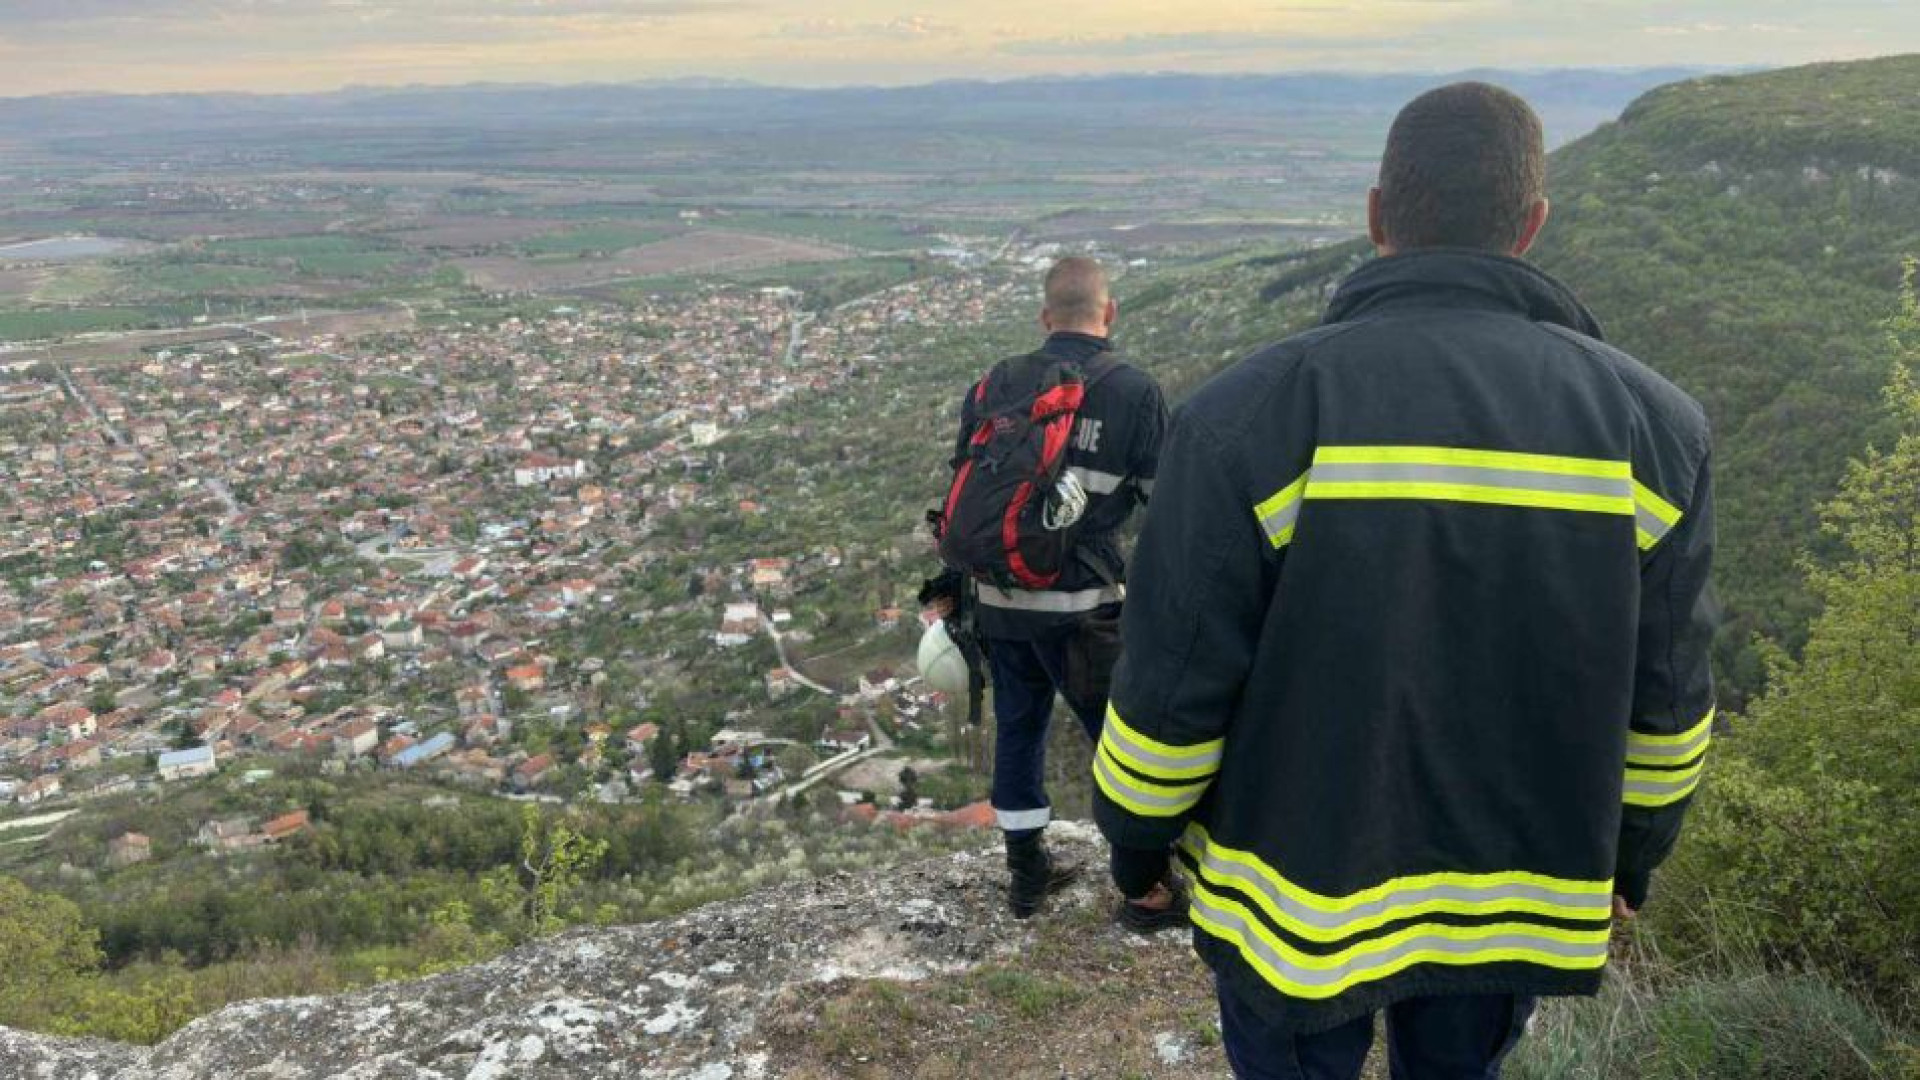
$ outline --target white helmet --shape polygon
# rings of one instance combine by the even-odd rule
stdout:
[[[956,697],[966,693],[969,686],[969,670],[965,656],[948,633],[945,620],[937,620],[931,624],[923,634],[918,646],[916,663],[922,678],[932,688]]]

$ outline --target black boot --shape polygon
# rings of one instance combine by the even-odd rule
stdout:
[[[1015,919],[1026,920],[1036,913],[1045,897],[1060,890],[1078,877],[1081,867],[1055,864],[1038,832],[1027,836],[1007,836],[1007,862],[1011,875],[1009,894],[1010,911]]]
[[[1189,925],[1190,900],[1183,884],[1176,875],[1169,873],[1160,881],[1170,894],[1171,901],[1166,908],[1157,910],[1123,899],[1115,911],[1116,921],[1124,928],[1139,934],[1151,934],[1163,930]]]

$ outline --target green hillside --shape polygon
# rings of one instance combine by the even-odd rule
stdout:
[[[1903,258],[1920,255],[1920,55],[1684,82],[1652,91],[1628,108],[1620,120],[1557,152],[1552,163],[1553,219],[1536,254],[1540,263],[1575,287],[1599,315],[1611,338],[1701,399],[1715,424],[1722,541],[1719,586],[1731,620],[1721,640],[1723,665],[1740,691],[1756,690],[1761,674],[1751,640],[1756,631],[1798,648],[1813,608],[1793,567],[1797,553],[1818,542],[1815,506],[1837,484],[1847,461],[1887,434],[1879,393],[1888,378],[1883,323],[1894,311]]]

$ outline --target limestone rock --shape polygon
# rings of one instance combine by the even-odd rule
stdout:
[[[28,1080],[377,1080],[772,1080],[777,1074],[758,1031],[763,1014],[789,986],[847,978],[935,979],[1020,950],[1034,930],[1006,914],[1002,854],[996,845],[870,875],[839,874],[700,909],[670,921],[633,927],[576,930],[520,948],[495,960],[417,981],[388,984],[341,996],[240,1003],[195,1021],[154,1048],[57,1038],[0,1029],[0,1077]],[[1105,902],[1104,848],[1090,828],[1063,821],[1049,831],[1056,854],[1089,865],[1089,872],[1053,904],[1061,910]]]

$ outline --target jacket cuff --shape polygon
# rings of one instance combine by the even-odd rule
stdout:
[[[1652,874],[1650,870],[1617,873],[1614,885],[1614,893],[1624,900],[1629,907],[1637,911],[1645,904],[1649,894]]]
[[[1165,818],[1147,818],[1136,815],[1115,804],[1096,788],[1093,794],[1093,818],[1104,837],[1114,848],[1129,848],[1146,850],[1170,848],[1185,831],[1185,816]]]
[[[1170,862],[1170,852],[1166,847],[1150,848],[1137,848],[1114,846],[1111,851],[1110,865],[1113,881],[1125,899],[1136,900],[1145,896],[1166,877]]]

